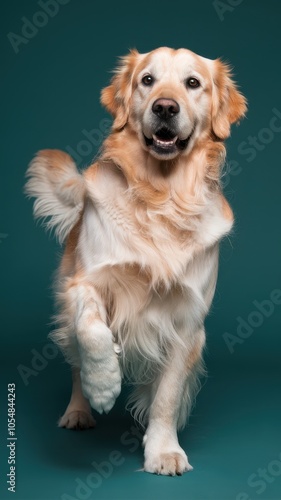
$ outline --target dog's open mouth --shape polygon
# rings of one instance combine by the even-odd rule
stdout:
[[[189,137],[184,140],[181,139],[170,130],[165,127],[160,128],[149,140],[144,134],[145,141],[147,146],[152,148],[159,154],[164,154],[162,155],[174,153],[178,151],[182,151],[186,148],[191,137],[192,132]]]

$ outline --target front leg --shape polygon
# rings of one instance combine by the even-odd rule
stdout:
[[[203,330],[197,333],[194,339],[192,347],[186,348],[185,353],[181,346],[174,349],[173,357],[159,377],[154,383],[153,392],[153,399],[150,410],[148,427],[144,437],[145,457],[144,470],[151,473],[167,475],[180,475],[186,471],[192,470],[192,466],[190,465],[186,454],[178,443],[177,430],[182,414],[188,410],[182,407],[187,404],[194,389],[194,383],[196,379],[196,372],[197,368],[200,364],[202,349],[205,341],[205,334]]]
[[[116,399],[120,393],[121,389],[121,374],[117,354],[114,348],[112,333],[110,329],[101,321],[94,321],[87,330],[87,334],[80,337],[79,342],[79,349],[81,360],[81,380],[83,393],[88,399],[92,407],[101,414],[103,412],[108,413],[114,405]]]
[[[75,322],[78,348],[81,361],[81,373],[80,371],[82,390],[84,395],[89,401],[93,408],[100,413],[104,412],[108,413],[113,406],[121,390],[121,375],[117,352],[119,347],[114,343],[113,334],[106,324],[106,313],[105,308],[99,295],[92,285],[86,282],[79,282],[70,287],[69,291],[72,303],[75,309]]]

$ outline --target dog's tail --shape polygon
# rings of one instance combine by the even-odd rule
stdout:
[[[57,236],[60,242],[64,240],[78,220],[84,205],[85,186],[84,177],[79,173],[73,160],[68,154],[58,150],[41,150],[35,157],[30,164],[27,173],[28,181],[25,186],[25,191],[28,196],[36,198],[33,209],[35,218],[43,218],[48,229],[54,229]]]

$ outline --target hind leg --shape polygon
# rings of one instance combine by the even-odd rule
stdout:
[[[91,409],[90,405],[88,401],[84,396],[82,392],[79,368],[72,368],[72,392],[70,401],[63,416],[60,419],[57,426],[69,429],[86,429],[95,427],[96,423],[91,413]]]

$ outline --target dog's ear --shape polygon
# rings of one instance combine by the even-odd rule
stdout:
[[[101,95],[101,102],[112,115],[113,115],[114,119],[113,127],[115,130],[119,130],[123,128],[127,122],[129,113],[130,100],[132,93],[132,78],[137,62],[139,54],[136,50],[132,50],[127,56],[121,58],[120,64],[115,71],[115,74],[111,81],[110,85],[103,89]]]
[[[237,122],[245,115],[247,108],[245,97],[239,92],[235,83],[232,79],[231,71],[228,65],[218,59],[214,61],[213,87],[212,106],[212,129],[215,136],[222,140],[226,139],[230,134],[230,128],[231,124]]]

